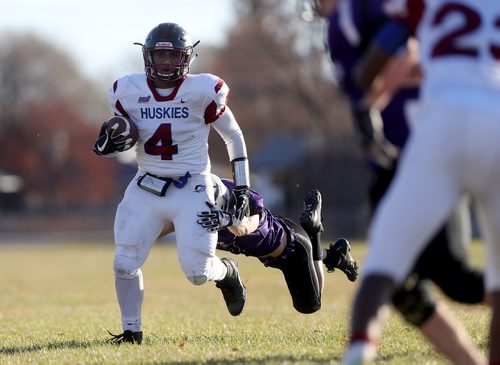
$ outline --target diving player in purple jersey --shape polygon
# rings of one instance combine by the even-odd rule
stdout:
[[[350,281],[355,281],[358,276],[358,267],[356,261],[351,257],[349,241],[340,238],[327,249],[321,248],[321,233],[323,229],[321,221],[321,193],[317,190],[311,190],[304,196],[304,209],[300,218],[300,225],[288,218],[277,216],[264,207],[263,198],[255,190],[249,189],[250,216],[244,218],[238,227],[233,226],[234,212],[227,211],[234,186],[233,181],[220,178],[212,173],[212,181],[214,182],[215,204],[208,202],[209,211],[199,212],[198,224],[210,231],[218,231],[217,249],[258,258],[266,266],[276,268],[282,271],[292,299],[294,308],[299,312],[306,314],[315,312],[321,308],[321,295],[323,288],[323,263],[330,272],[337,268],[344,272]]]

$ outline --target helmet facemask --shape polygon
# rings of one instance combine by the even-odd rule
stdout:
[[[177,48],[166,45],[157,45],[152,48],[147,48],[143,45],[143,54],[146,72],[150,79],[164,81],[175,81],[185,76],[189,71],[193,49],[192,45],[186,48]],[[169,62],[157,61],[160,57],[154,54],[164,53],[164,51],[168,53]]]
[[[190,65],[198,54],[193,55],[193,48],[200,42],[198,41],[193,45],[191,38],[185,30],[176,23],[161,23],[150,31],[147,36],[144,44],[138,43],[134,43],[142,46],[142,50],[146,74],[149,79],[161,81],[175,81],[185,77],[188,74]]]

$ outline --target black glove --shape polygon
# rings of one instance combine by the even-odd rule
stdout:
[[[399,154],[398,148],[386,139],[383,133],[382,126],[382,120],[379,111],[373,108],[360,107],[353,107],[353,116],[360,138],[361,145],[364,151],[373,162],[386,169],[393,169]]]
[[[228,226],[233,225],[233,221],[234,217],[228,212],[222,210],[216,205],[207,201],[206,204],[210,209],[210,211],[204,211],[197,214],[197,216],[201,218],[197,220],[197,223],[210,232],[215,232],[220,230]]]
[[[115,137],[112,136],[112,132],[107,127],[107,122],[104,122],[101,127],[100,133],[98,138],[94,145],[93,150],[97,155],[106,155],[111,154],[115,152],[120,152],[125,150],[130,140],[126,137],[120,135]]]
[[[235,186],[232,191],[232,200],[234,200],[235,215],[234,218],[234,226],[237,227],[239,226],[243,218],[250,215],[249,197],[248,190],[248,186]]]

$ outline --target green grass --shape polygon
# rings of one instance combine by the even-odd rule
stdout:
[[[18,245],[0,245],[0,318],[2,325],[0,332],[0,364],[147,364],[232,364],[243,363],[266,364],[305,364],[338,363],[345,345],[348,328],[349,308],[357,284],[348,281],[342,272],[327,273],[322,308],[318,313],[303,316],[294,310],[281,272],[263,266],[256,259],[238,256],[240,271],[248,289],[248,303],[241,317],[233,317],[228,314],[220,292],[212,283],[199,287],[192,286],[184,277],[179,267],[174,245],[156,245],[143,269],[145,285],[145,301],[143,309],[143,327],[145,338],[142,346],[123,345],[118,346],[106,344],[107,330],[116,333],[121,332],[119,308],[116,301],[112,268],[113,246],[110,242],[88,244]],[[378,364],[442,364],[446,363],[416,331],[403,323],[394,313],[385,329],[381,340]],[[465,324],[474,340],[485,352],[489,310],[479,306],[465,306],[452,304],[452,308]],[[366,245],[353,245],[353,255],[362,262],[366,251]],[[472,248],[473,261],[481,265],[482,245],[474,244]]]

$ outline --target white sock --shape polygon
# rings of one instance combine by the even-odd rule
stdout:
[[[130,330],[134,332],[138,332],[142,331],[141,314],[142,307],[144,296],[143,277],[140,269],[137,276],[131,279],[115,278],[115,285],[118,301],[122,316],[122,324],[123,330]]]
[[[227,273],[227,268],[225,264],[217,257],[215,257],[212,262],[213,262],[213,267],[212,265],[213,271],[213,279],[211,280],[218,281],[222,280],[226,277]]]

